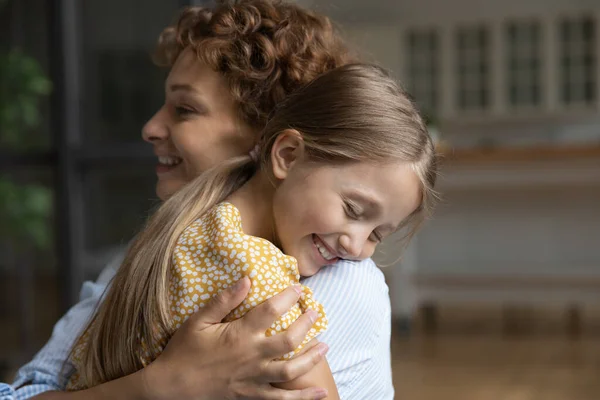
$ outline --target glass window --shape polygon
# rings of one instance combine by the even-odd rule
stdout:
[[[140,140],[140,131],[145,122],[158,110],[164,99],[164,81],[166,71],[155,66],[151,59],[158,37],[162,30],[175,19],[182,2],[157,0],[141,2],[137,1],[105,0],[87,0],[81,3],[82,13],[82,54],[85,103],[83,107],[83,138],[86,143],[136,142]]]
[[[582,17],[561,20],[559,27],[560,53],[560,87],[561,99],[564,104],[587,104],[592,103],[597,99],[596,86],[596,67],[597,59],[595,37],[596,28],[594,19],[589,17]]]
[[[461,110],[479,110],[487,108],[490,102],[490,38],[489,32],[483,27],[478,26],[476,27],[466,27],[458,29],[456,37],[457,63],[457,80],[458,84],[457,99],[458,108]]]
[[[48,76],[50,55],[47,39],[48,35],[50,3],[31,0],[15,1],[0,2],[0,89],[0,141],[0,149],[17,151],[46,150],[52,145],[50,130],[49,112],[50,96],[53,88]]]
[[[12,363],[18,363],[29,358],[43,345],[50,335],[54,324],[60,316],[61,308],[59,292],[59,271],[56,265],[54,231],[54,175],[46,169],[14,169],[10,172],[0,171],[0,352],[0,363],[12,368]]]
[[[0,381],[5,381],[19,364],[31,358],[49,337],[53,326],[62,311],[59,293],[59,271],[57,267],[54,234],[54,182],[51,126],[49,115],[50,95],[53,88],[49,78],[49,62],[52,55],[48,40],[51,3],[34,0],[0,1]],[[29,167],[30,163],[44,167]]]
[[[541,28],[539,22],[512,22],[507,25],[506,30],[507,59],[508,98],[509,104],[516,107],[523,106],[535,106],[541,104],[541,79],[542,75],[541,54]]]
[[[440,97],[439,88],[439,74],[440,70],[439,66],[440,58],[439,37],[436,31],[432,30],[409,31],[406,39],[407,57],[407,83],[409,92],[426,114],[436,114],[438,103]]]
[[[149,214],[158,203],[155,193],[156,177],[152,166],[141,165],[136,168],[121,169],[111,168],[90,170],[84,177],[85,232],[86,260],[86,275],[93,277],[104,267],[108,257],[121,247],[126,245],[140,229]],[[93,265],[87,263],[91,261]]]
[[[75,10],[62,10],[63,5],[36,0],[0,1],[0,182],[0,381],[11,380],[14,368],[30,359],[49,338],[53,326],[65,310],[65,299],[74,304],[80,286],[78,269],[83,267],[85,278],[94,278],[117,248],[124,246],[138,230],[157,201],[154,191],[156,180],[152,159],[136,153],[128,158],[131,141],[151,150],[141,142],[140,131],[145,122],[163,102],[163,89],[165,73],[151,63],[151,54],[160,31],[176,17],[177,11],[187,1],[92,0],[74,3]],[[55,233],[57,220],[83,228],[83,249],[69,237],[62,237],[60,245],[73,251],[57,262]],[[82,142],[67,143],[65,135],[58,135],[72,115],[76,122],[81,118]],[[71,24],[81,43],[65,49],[53,28]],[[82,94],[82,116],[75,115],[62,108],[64,93]],[[84,214],[70,213],[67,204],[54,205],[54,192],[66,194],[73,203],[83,199]],[[70,152],[76,160],[59,169],[59,161],[51,146],[55,135],[58,150]],[[81,61],[81,83],[60,78],[66,64],[73,71]],[[51,102],[49,93],[52,89],[59,95]],[[50,70],[56,74],[53,84],[48,78]],[[64,52],[74,56],[61,59]],[[10,52],[18,47],[21,52]],[[41,167],[31,168],[32,163]]]

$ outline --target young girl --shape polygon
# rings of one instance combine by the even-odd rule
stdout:
[[[253,153],[220,165],[199,176],[162,205],[134,241],[97,314],[73,349],[72,358],[77,370],[69,385],[71,389],[86,388],[135,372],[152,362],[162,351],[175,331],[193,312],[206,304],[212,296],[245,276],[252,280],[252,288],[247,298],[226,320],[232,320],[240,317],[265,300],[339,259],[360,260],[370,257],[378,243],[397,230],[404,230],[407,241],[433,208],[436,158],[433,144],[417,111],[406,95],[382,69],[372,65],[354,64],[332,70],[292,95],[274,111]],[[303,298],[265,333],[271,336],[284,329],[304,312],[310,312],[314,320],[313,329],[291,356],[303,350],[327,325],[325,312],[306,287],[301,287]],[[326,362],[301,378],[284,385],[291,388],[318,386],[329,389],[329,398],[338,398],[332,376]]]

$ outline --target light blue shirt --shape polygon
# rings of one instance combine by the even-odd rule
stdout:
[[[330,349],[327,356],[341,399],[362,400],[393,400],[394,394],[392,379],[390,353],[391,315],[389,293],[383,274],[370,259],[360,262],[343,261],[323,269],[314,276],[306,279],[302,282],[313,290],[316,298],[322,303],[327,313],[329,324],[327,331],[318,338],[329,345]],[[87,282],[83,285],[79,301],[55,326],[50,340],[37,354],[34,359],[19,370],[15,382],[11,385],[0,383],[0,400],[14,400],[27,399],[47,391],[64,389],[73,369],[69,363],[63,366],[72,345],[91,316],[105,289],[121,261],[119,256],[105,269],[96,282]]]

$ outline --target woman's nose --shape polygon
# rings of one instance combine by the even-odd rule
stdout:
[[[142,129],[142,136],[145,141],[152,143],[159,141],[165,140],[168,136],[169,132],[166,121],[167,115],[165,106],[163,106],[154,114],[150,120],[148,120]]]

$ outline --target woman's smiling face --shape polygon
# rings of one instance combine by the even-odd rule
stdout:
[[[239,119],[237,107],[230,94],[230,90],[224,77],[201,63],[192,51],[186,49],[178,58],[171,69],[165,84],[165,103],[151,119],[147,122],[142,131],[143,139],[154,146],[154,152],[158,158],[156,169],[158,179],[156,191],[159,198],[164,201],[197,175],[230,158],[248,153],[253,146],[257,133],[245,123]]]

